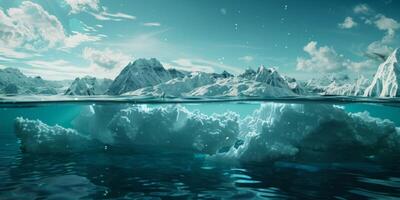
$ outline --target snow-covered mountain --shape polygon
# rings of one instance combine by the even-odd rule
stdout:
[[[109,79],[98,79],[94,77],[86,76],[82,78],[76,78],[65,92],[64,94],[67,95],[89,95],[87,96],[94,95],[101,95],[105,93],[113,81]]]
[[[167,81],[173,78],[182,76],[182,74],[176,70],[166,70],[160,62],[157,59],[153,58],[151,59],[139,59],[127,65],[120,73],[113,82],[109,88],[106,94],[115,95],[119,95],[128,92],[136,90],[142,88],[156,85]]]
[[[353,81],[346,83],[339,83],[335,81],[334,81],[330,84],[324,88],[324,92],[321,94],[326,95],[330,95],[351,96],[360,96],[364,94],[365,89],[369,86],[370,82],[370,81],[363,76],[361,74],[361,76]]]
[[[295,80],[291,79],[291,83],[288,82],[288,78],[284,77],[279,74],[275,68],[266,68],[262,66],[258,68],[257,72],[251,69],[246,69],[244,73],[236,77],[232,77],[224,79],[218,79],[215,83],[196,88],[190,92],[190,95],[195,96],[267,96],[271,97],[294,96],[298,95],[293,90],[300,91],[299,85],[295,83]]]
[[[211,74],[203,72],[194,72],[182,78],[176,78],[160,84],[153,86],[142,88],[132,92],[125,93],[126,95],[149,96],[178,96],[187,95],[194,89],[202,86],[211,84],[216,82],[217,79],[225,77],[221,75]]]
[[[381,97],[400,97],[400,67],[399,63],[400,59],[400,50],[396,49],[386,60],[385,62],[380,65],[373,79],[371,84],[365,91],[364,96]]]
[[[153,86],[142,88],[132,92],[124,93],[127,95],[150,96],[232,96],[269,96],[273,97],[286,96],[293,96],[298,95],[293,91],[302,91],[294,79],[281,76],[274,68],[266,68],[262,66],[256,71],[248,68],[244,73],[236,77],[225,71],[221,74],[213,73],[196,72],[188,75],[183,78],[178,78]]]
[[[22,95],[35,94],[40,94],[51,95],[60,93],[62,88],[64,87],[62,82],[55,81],[51,81],[43,80],[40,76],[34,77],[29,77],[25,75],[19,70],[15,68],[6,68],[4,69],[0,69],[0,94],[18,94]]]
[[[370,80],[361,75],[355,79],[350,78],[347,74],[327,74],[322,76],[319,78],[315,78],[303,83],[303,87],[307,92],[308,94],[313,95],[328,95],[349,96],[358,96],[363,95],[365,90],[370,84]]]
[[[273,97],[294,96],[298,95],[286,88],[275,87],[268,84],[252,80],[240,78],[241,77],[234,77],[227,79],[219,79],[216,83],[203,86],[195,89],[190,92],[190,96],[252,96]]]

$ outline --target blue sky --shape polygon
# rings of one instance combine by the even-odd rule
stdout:
[[[79,76],[89,75],[112,78],[129,62],[139,58],[158,58],[165,66],[191,71],[221,72],[225,70],[238,74],[248,67],[256,68],[261,65],[277,67],[281,73],[301,79],[316,77],[325,73],[343,73],[355,75],[363,74],[368,77],[375,71],[380,61],[378,55],[387,55],[400,44],[397,32],[400,27],[400,2],[387,0],[355,1],[337,0],[326,1],[298,0],[255,0],[251,1],[239,0],[59,0],[36,0],[32,1],[12,0],[0,0],[0,67],[17,67],[29,75],[39,75],[48,79],[69,79]]]

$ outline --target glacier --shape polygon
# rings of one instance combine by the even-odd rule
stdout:
[[[166,147],[171,150],[183,149],[194,152],[208,154],[210,159],[238,160],[242,162],[265,162],[286,159],[298,161],[310,160],[314,161],[369,160],[374,161],[389,160],[395,158],[400,152],[400,130],[392,121],[371,117],[367,112],[357,113],[348,113],[341,107],[329,105],[268,103],[262,105],[254,113],[244,116],[232,111],[216,114],[205,114],[195,110],[190,111],[182,105],[169,106],[129,105],[111,106],[97,105],[87,106],[78,117],[74,120],[72,128],[64,128],[58,125],[52,126],[47,125],[40,121],[21,118],[16,119],[16,135],[21,141],[21,148],[27,152],[36,153],[62,153],[85,151],[104,145],[110,146],[134,148],[137,146]]]

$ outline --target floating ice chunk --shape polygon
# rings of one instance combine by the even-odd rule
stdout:
[[[19,117],[16,120],[16,136],[20,139],[21,143],[21,149],[24,151],[38,153],[47,153],[52,152],[59,153],[72,152],[79,151],[87,149],[87,145],[90,140],[87,136],[82,135],[75,130],[62,127],[58,125],[52,126],[45,124],[39,120],[30,120]]]

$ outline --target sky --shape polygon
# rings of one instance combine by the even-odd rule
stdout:
[[[70,79],[87,75],[109,78],[115,78],[123,67],[138,58],[157,58],[167,68],[174,68],[189,71],[221,72],[225,70],[234,74],[239,74],[249,67],[255,69],[262,65],[277,68],[280,73],[300,79],[316,78],[324,74],[339,73],[355,76],[363,75],[369,78],[376,70],[383,57],[389,55],[395,48],[400,47],[398,32],[400,28],[400,1],[390,0],[332,0],[326,1],[302,0],[129,0],[0,0],[0,68],[16,67],[26,74],[55,80]]]

